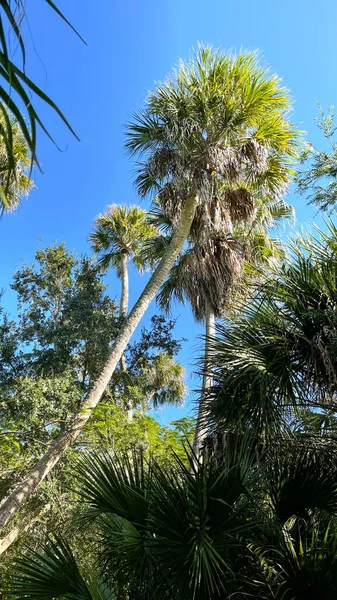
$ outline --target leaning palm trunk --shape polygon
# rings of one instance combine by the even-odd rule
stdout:
[[[76,440],[102,396],[131,337],[140,321],[172,267],[189,233],[194,216],[198,199],[194,191],[187,197],[182,210],[180,220],[166,253],[162,259],[124,323],[112,349],[109,357],[100,375],[93,385],[82,405],[80,412],[74,417],[67,431],[60,435],[55,442],[33,468],[26,477],[12,492],[4,501],[0,507],[0,527],[4,527],[16,513],[24,502],[30,496],[58,462],[71,444]]]
[[[215,335],[215,316],[214,309],[209,301],[206,301],[205,330],[206,328],[205,342],[204,365],[204,371],[201,396],[199,402],[196,429],[193,442],[193,450],[195,455],[199,456],[202,445],[208,433],[208,426],[205,420],[205,416],[204,405],[208,390],[211,388],[213,381],[211,366],[211,342]]]

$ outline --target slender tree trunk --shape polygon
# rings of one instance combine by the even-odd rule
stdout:
[[[207,391],[210,389],[213,383],[213,378],[211,370],[211,338],[215,338],[215,317],[214,310],[211,304],[207,301],[206,305],[205,326],[205,340],[204,363],[204,372],[202,384],[202,390],[198,410],[196,429],[193,442],[193,451],[198,458],[203,443],[208,433],[208,426],[205,420],[204,408]]]
[[[33,513],[18,526],[14,527],[9,533],[0,540],[0,556],[24,533],[28,530],[31,525],[37,520],[38,520],[42,513],[47,512],[50,508],[52,504],[48,503],[46,505],[42,505],[36,509]]]
[[[120,311],[120,317],[126,319],[128,312],[129,290],[128,258],[128,255],[125,253],[121,253],[121,288]],[[127,407],[127,420],[129,423],[132,422],[133,416],[132,405],[131,400]],[[126,366],[126,362],[124,353],[123,353],[120,360],[120,370],[125,372],[127,368]]]
[[[99,377],[94,383],[88,393],[79,412],[74,418],[67,431],[60,435],[29,473],[25,479],[18,485],[2,503],[0,507],[0,527],[4,527],[16,513],[24,502],[34,491],[58,462],[71,444],[76,440],[102,396],[129,341],[141,319],[167,276],[189,233],[197,203],[197,197],[196,193],[191,193],[187,198],[183,207],[179,222],[166,253],[159,264],[130,313],[119,333],[106,363]]]
[[[129,291],[129,287],[128,264],[128,257],[127,253],[121,253],[121,288],[120,311],[120,317],[126,318],[128,313]]]
[[[129,293],[129,285],[128,262],[128,257],[126,253],[122,254],[121,273],[121,291],[120,312],[120,316],[126,318],[128,313]],[[127,420],[129,423],[132,422],[133,416],[132,404],[130,400],[127,407]],[[121,357],[120,364],[121,371],[127,371],[126,362],[124,352]]]

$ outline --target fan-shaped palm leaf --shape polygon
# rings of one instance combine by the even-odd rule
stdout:
[[[322,234],[318,241],[311,238],[293,245],[293,262],[286,261],[281,270],[262,285],[248,307],[243,307],[243,315],[233,320],[224,327],[218,328],[219,338],[212,348],[215,364],[215,384],[213,392],[214,401],[211,408],[215,421],[224,420],[228,425],[241,422],[263,428],[278,427],[284,416],[284,410],[288,405],[293,408],[304,405],[334,408],[337,381],[336,370],[336,347],[337,263],[335,254],[337,231],[330,224],[330,234]]]
[[[114,565],[136,585],[141,580],[155,596],[160,588],[161,597],[208,598],[225,589],[226,581],[233,578],[230,568],[231,561],[254,525],[245,519],[243,512],[251,496],[251,490],[259,474],[253,472],[250,450],[246,447],[233,447],[224,464],[218,464],[212,460],[205,461],[188,469],[177,459],[174,473],[166,473],[153,459],[147,465],[138,453],[131,459],[112,456],[93,456],[85,458],[78,472],[81,501],[88,505],[87,518],[102,518],[102,559],[105,566]]]
[[[54,541],[50,540],[48,545],[45,549],[43,554],[36,552],[32,553],[29,557],[20,557],[15,564],[15,575],[9,579],[6,591],[17,598],[27,598],[34,600],[38,598],[42,600],[52,600],[59,597],[74,598],[81,600],[100,600],[92,595],[88,586],[79,569],[73,554],[67,542],[59,538]]]
[[[299,531],[298,540],[286,539],[283,544],[282,556],[279,562],[279,574],[277,588],[278,596],[286,600],[305,598],[307,600],[314,600],[318,597],[324,600],[329,600],[337,595],[337,544],[336,525],[332,522],[327,527],[324,521],[316,524],[312,531],[304,532]]]
[[[308,519],[315,510],[322,510],[333,515],[337,514],[337,483],[336,452],[332,444],[324,445],[305,442],[289,443],[284,442],[274,447],[275,458],[271,460],[266,472],[273,509],[282,523],[295,516],[301,519]]]

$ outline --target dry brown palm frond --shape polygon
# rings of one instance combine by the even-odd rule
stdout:
[[[199,321],[203,321],[206,313],[206,305],[211,304],[217,317],[223,314],[224,307],[229,301],[234,287],[241,276],[244,259],[241,253],[240,248],[232,239],[225,236],[218,236],[210,239],[202,244],[196,244],[182,255],[176,264],[158,296],[158,301],[162,308],[169,309],[173,297],[182,303],[186,299],[190,304],[195,318]]]
[[[179,220],[181,212],[181,208],[186,198],[188,192],[187,189],[182,186],[181,183],[173,179],[164,186],[157,195],[158,204],[160,204],[163,215],[171,221],[173,226],[175,226]]]
[[[268,154],[265,147],[260,144],[253,137],[250,140],[242,145],[240,150],[242,163],[247,165],[257,173],[262,173],[266,171],[268,167]]]
[[[206,156],[207,166],[206,168],[210,175],[217,174],[227,181],[233,183],[238,180],[241,172],[241,156],[233,147],[217,146],[213,146],[209,147]]]
[[[250,191],[244,188],[240,187],[236,189],[229,189],[225,195],[229,213],[233,224],[237,225],[241,222],[245,221],[246,222],[254,216],[255,209],[255,205],[253,197]]]

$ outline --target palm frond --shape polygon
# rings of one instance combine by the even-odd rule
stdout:
[[[333,515],[337,514],[337,482],[336,453],[333,444],[324,445],[301,441],[290,444],[280,444],[277,451],[267,470],[267,476],[273,509],[282,523],[295,516],[299,518],[308,520],[313,511],[321,510]]]
[[[337,381],[336,370],[336,350],[335,337],[336,325],[335,310],[337,299],[337,264],[335,251],[336,233],[331,229],[331,235],[325,234],[319,239],[300,240],[293,245],[291,263],[287,258],[281,268],[276,267],[261,284],[248,306],[242,307],[242,314],[218,329],[218,340],[213,344],[214,368],[214,387],[211,393],[210,409],[214,419],[230,426],[239,423],[254,424],[260,428],[279,427],[284,420],[288,406],[293,412],[301,405],[334,408]]]
[[[25,6],[23,0],[0,0],[0,74],[3,84],[0,88],[0,100],[2,104],[1,110],[3,119],[6,123],[5,127],[0,128],[1,142],[7,157],[7,169],[10,180],[15,174],[15,151],[14,138],[18,136],[13,129],[13,115],[15,119],[15,126],[19,128],[30,155],[31,169],[34,164],[40,167],[36,152],[37,129],[39,125],[52,141],[54,141],[35,108],[32,98],[36,97],[52,108],[75,137],[77,137],[70,124],[55,102],[27,76],[25,69],[26,57],[25,45],[21,30],[21,25],[25,15]],[[6,210],[14,204],[8,199],[9,181],[0,181],[0,197],[3,208]],[[18,44],[19,52],[16,56],[12,57],[9,50],[7,24]],[[50,7],[81,37],[52,0],[45,0]],[[19,105],[23,105],[28,118],[29,126],[26,125],[26,120]],[[14,62],[14,58],[20,54],[21,66]]]
[[[94,455],[84,457],[78,472],[80,501],[87,504],[86,518],[100,518],[102,526],[101,557],[104,565],[116,565],[117,572],[123,572],[129,582],[140,580],[154,593],[160,589],[162,597],[181,597],[194,598],[201,594],[215,594],[226,587],[226,580],[232,578],[230,566],[234,554],[242,548],[244,537],[250,534],[254,525],[246,520],[243,513],[259,475],[252,468],[250,448],[235,447],[222,465],[211,459],[187,469],[177,457],[174,472],[166,472],[153,459],[147,464],[140,455],[118,457],[114,455]]]
[[[68,543],[60,538],[50,540],[43,553],[34,552],[27,556],[23,556],[15,561],[15,567],[6,586],[7,593],[20,599],[27,598],[31,599],[52,600],[59,597],[76,598],[80,600],[100,600],[92,595],[86,582],[81,574],[73,554]]]
[[[123,253],[127,255],[128,260],[132,260],[135,266],[141,271],[151,261],[145,250],[145,246],[150,248],[149,242],[157,233],[156,229],[148,220],[146,211],[142,210],[136,206],[128,207],[124,205],[110,205],[105,213],[100,215],[96,218],[94,231],[89,237],[94,250],[99,256],[99,261],[103,268],[108,269],[111,265],[119,272]]]

